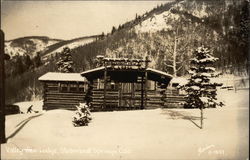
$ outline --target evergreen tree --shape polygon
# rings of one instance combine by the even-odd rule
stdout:
[[[100,37],[100,38],[102,41],[105,37],[105,35],[103,31]]]
[[[70,52],[71,52],[69,48],[67,47],[66,46],[60,54],[59,53],[60,58],[59,56],[59,61],[56,63],[58,68],[59,72],[67,73],[71,73],[74,72],[73,67],[73,61],[72,56]]]
[[[25,56],[25,61],[24,62],[26,70],[27,70],[33,67],[33,62],[31,60],[30,56],[28,55]]]
[[[214,62],[218,60],[219,59],[214,57],[210,54],[210,50],[204,47],[200,47],[195,51],[194,56],[195,56],[191,61],[191,66],[189,72],[191,76],[188,83],[184,86],[184,88],[187,92],[188,94],[187,98],[186,103],[183,107],[190,108],[199,108],[201,109],[206,107],[210,107],[223,106],[222,102],[218,102],[216,96],[217,95],[216,90],[217,92],[216,87],[221,85],[221,84],[209,81],[214,77],[216,77],[220,74],[216,73],[215,72],[215,68],[211,66],[215,63]]]
[[[15,75],[19,75],[23,73],[24,73],[25,69],[25,67],[23,63],[23,60],[21,56],[18,55],[14,58],[16,58],[15,67],[15,71],[16,69],[15,74]]]
[[[116,30],[115,26],[114,25],[112,28],[111,34],[112,34],[117,31]]]
[[[40,52],[37,52],[35,57],[34,58],[34,65],[36,68],[42,65],[41,57],[40,56]]]

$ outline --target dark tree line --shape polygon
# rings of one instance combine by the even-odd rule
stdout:
[[[6,63],[6,77],[8,77],[20,75],[27,71],[32,70],[39,67],[43,64],[40,55],[39,51],[34,57],[35,58],[31,58],[29,55],[19,56],[21,55],[16,55],[13,57],[7,62]]]

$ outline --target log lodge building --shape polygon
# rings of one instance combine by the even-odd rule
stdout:
[[[97,68],[80,73],[54,73],[50,72],[40,77],[39,80],[43,83],[44,89],[44,103],[43,108],[44,110],[57,109],[57,108],[75,110],[77,104],[84,102],[88,103],[92,111],[102,111],[123,110],[144,109],[176,107],[180,107],[179,104],[184,101],[184,96],[179,95],[171,90],[166,90],[172,78],[172,76],[164,72],[147,67],[149,62],[148,57],[144,60],[140,59],[110,58],[98,57],[100,63]]]

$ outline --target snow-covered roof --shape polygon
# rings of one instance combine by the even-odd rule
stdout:
[[[88,74],[89,73],[98,71],[103,70],[106,68],[104,67],[100,67],[93,69],[82,72],[81,75]]]
[[[188,79],[183,77],[173,77],[171,81],[171,83],[176,83],[182,85],[187,84],[188,83]]]
[[[49,72],[38,78],[39,81],[72,81],[81,82],[85,82],[87,81],[85,77],[82,77],[80,73],[63,73],[53,72]]]
[[[158,74],[166,76],[172,78],[172,75],[168,74],[165,72],[161,71],[151,68],[147,68],[146,71],[149,71],[154,72]]]

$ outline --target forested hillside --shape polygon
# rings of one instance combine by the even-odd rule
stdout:
[[[203,45],[211,50],[214,57],[220,58],[215,67],[226,74],[244,75],[248,74],[249,60],[248,50],[249,16],[249,1],[245,0],[214,0],[208,1],[204,0],[176,0],[154,8],[152,10],[141,15],[136,14],[134,19],[114,27],[110,29],[110,33],[106,35],[103,34],[91,43],[81,43],[71,49],[74,63],[74,72],[81,72],[95,67],[94,59],[98,55],[104,55],[110,57],[145,58],[148,55],[152,61],[151,67],[167,72],[173,75],[180,76],[186,75],[189,65],[189,60],[193,55],[193,51],[199,46]],[[27,100],[40,95],[38,91],[41,91],[41,84],[36,80],[39,76],[49,71],[58,71],[55,64],[58,60],[58,54],[53,54],[52,56],[48,56],[46,60],[39,64],[39,55],[36,60],[31,58],[34,66],[37,63],[36,67],[31,67],[18,74],[12,73],[8,76],[6,88],[7,92],[7,102],[12,103],[16,101]],[[49,46],[52,47],[42,51],[41,55],[49,53],[50,49],[53,50],[67,46],[66,42],[62,41]],[[23,58],[17,61],[24,63],[30,58]],[[11,72],[11,61],[6,63]]]
[[[150,12],[140,16],[136,15],[136,18],[132,21],[119,26],[116,30],[114,26],[110,35],[106,36],[104,40],[93,43],[74,49],[74,54],[76,66],[79,71],[91,68],[94,55],[101,54],[112,57],[133,57],[142,58],[149,54],[152,61],[152,67],[174,74],[174,70],[180,76],[185,74],[189,66],[189,60],[192,55],[194,49],[198,46],[203,45],[211,49],[214,55],[220,59],[216,65],[223,73],[243,74],[247,73],[249,60],[248,53],[249,11],[249,2],[244,0],[235,1],[233,0],[207,1],[186,0],[182,1],[177,1],[165,4],[154,9]],[[175,66],[175,70],[173,67],[173,59],[176,59]]]

